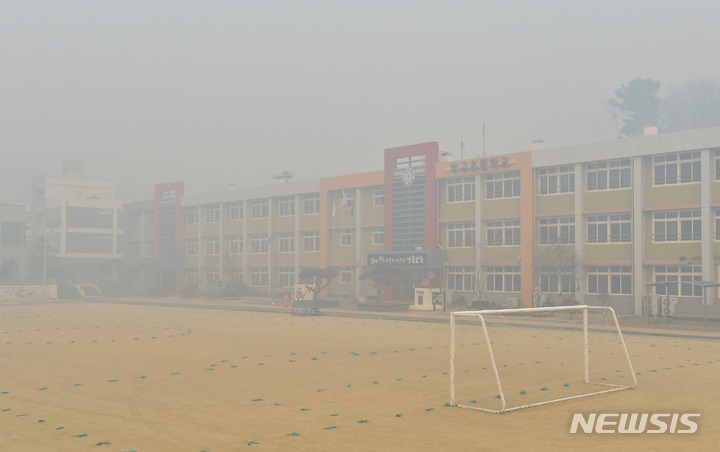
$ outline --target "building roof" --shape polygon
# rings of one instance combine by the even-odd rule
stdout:
[[[720,126],[714,127],[676,132],[619,139],[615,140],[570,146],[537,150],[532,150],[532,167],[541,167],[625,158],[640,156],[720,147]]]

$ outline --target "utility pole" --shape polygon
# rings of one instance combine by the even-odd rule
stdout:
[[[43,284],[47,283],[46,282],[47,270],[47,231],[43,231],[43,237],[42,235],[43,241]]]
[[[482,152],[483,152],[482,155],[484,159],[486,157],[485,144],[485,124],[483,121],[483,131]]]

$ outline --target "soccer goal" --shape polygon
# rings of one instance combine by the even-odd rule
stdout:
[[[628,351],[612,307],[578,306],[452,312],[451,317],[450,356],[450,405],[494,413],[501,413],[544,404],[634,388],[637,382]]]

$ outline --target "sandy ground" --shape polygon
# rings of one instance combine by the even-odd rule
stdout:
[[[424,450],[718,450],[720,446],[720,340],[632,335],[625,336],[639,383],[636,389],[496,415],[444,406],[449,399],[449,325],[390,319],[291,316],[287,313],[246,312],[171,306],[138,306],[98,302],[59,302],[39,304],[0,303],[0,451],[174,451],[301,450],[313,451]],[[573,413],[605,413],[700,413],[697,434],[569,434]],[[535,369],[527,368],[527,392],[546,384]],[[538,340],[531,331],[514,339],[531,343]],[[520,348],[516,360],[530,363],[534,359]]]

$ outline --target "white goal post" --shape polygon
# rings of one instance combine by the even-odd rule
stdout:
[[[611,307],[579,305],[572,306],[452,312],[450,324],[450,405],[497,414],[534,406],[634,388],[637,382],[628,351],[614,311]]]

